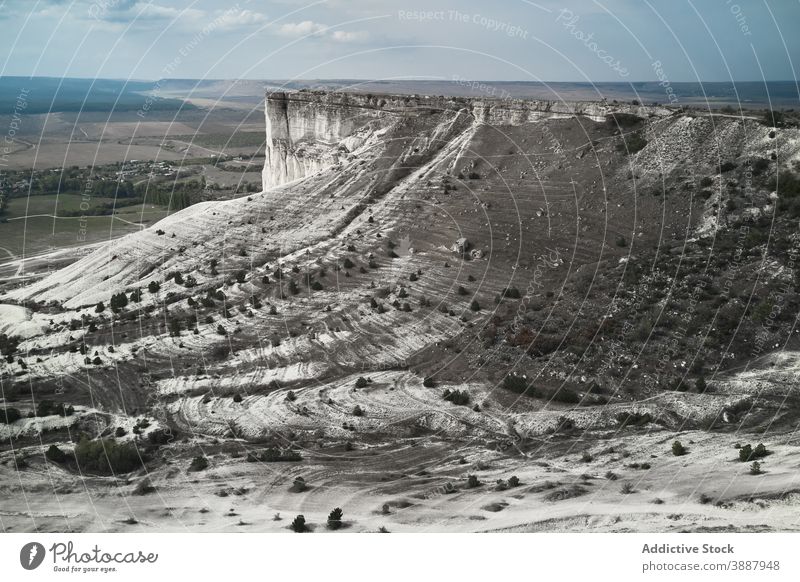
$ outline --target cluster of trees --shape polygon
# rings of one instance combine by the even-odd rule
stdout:
[[[141,467],[144,459],[133,442],[119,443],[113,439],[107,439],[89,440],[84,436],[75,448],[75,458],[82,471],[100,474],[127,473]]]

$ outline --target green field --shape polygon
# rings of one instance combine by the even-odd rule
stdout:
[[[118,237],[138,230],[159,220],[169,214],[164,207],[147,204],[140,204],[121,208],[112,216],[87,216],[83,224],[81,217],[59,217],[59,212],[79,210],[81,202],[80,195],[61,194],[11,199],[6,217],[7,222],[0,223],[0,248],[4,256],[2,263],[8,258],[28,257],[59,248],[82,245]],[[99,204],[113,201],[113,198],[92,198],[92,203]]]

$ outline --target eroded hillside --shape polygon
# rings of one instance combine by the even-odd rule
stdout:
[[[608,508],[619,503],[619,475],[629,481],[632,519],[643,529],[664,529],[667,509],[696,497],[700,470],[717,477],[702,493],[733,507],[753,491],[724,464],[740,434],[771,434],[776,468],[758,483],[770,495],[791,491],[788,473],[795,452],[790,434],[797,421],[795,344],[797,181],[792,171],[800,153],[798,129],[769,127],[753,115],[715,116],[616,103],[568,103],[302,92],[268,95],[265,192],[229,201],[196,204],[136,234],[117,239],[64,269],[6,291],[3,297],[3,398],[22,418],[0,425],[3,447],[0,484],[9,498],[29,488],[56,486],[79,529],[114,529],[118,513],[153,515],[168,505],[182,507],[172,526],[207,506],[216,518],[199,518],[213,530],[227,527],[220,503],[232,492],[249,508],[315,512],[350,501],[362,529],[390,520],[396,528],[467,529],[539,528],[532,523],[559,520],[552,528],[571,529],[596,513],[600,530],[615,527]],[[721,506],[699,509],[673,526],[690,528],[703,520],[749,527],[762,523]],[[137,450],[131,465],[87,461],[88,442]],[[46,499],[12,519],[21,530],[42,519],[57,529],[63,515]],[[670,453],[670,444],[684,430],[706,454],[702,468]],[[126,505],[78,519],[78,507],[99,495],[126,498]],[[512,472],[527,486],[511,501],[505,492]],[[245,523],[261,530],[286,526],[262,519]],[[207,459],[211,466],[187,471],[192,457]],[[153,485],[156,492],[129,499],[146,482]],[[51,443],[66,457],[44,459]],[[655,497],[669,500],[663,510],[647,504]],[[581,497],[557,510],[546,504]],[[300,475],[310,487],[290,485]],[[457,498],[451,513],[440,504]]]

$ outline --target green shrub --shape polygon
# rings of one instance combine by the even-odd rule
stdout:
[[[205,470],[209,465],[208,459],[204,456],[197,456],[192,460],[188,469],[189,472],[197,472]]]
[[[672,445],[672,452],[674,456],[682,456],[687,454],[687,450],[682,444],[681,442],[676,440]]]
[[[342,521],[343,513],[342,509],[337,507],[331,511],[327,519],[327,525],[329,529],[334,530],[339,530],[342,526]]]
[[[301,533],[306,532],[307,528],[306,527],[306,521],[303,515],[297,515],[292,522],[290,528],[296,533]]]
[[[742,462],[746,462],[763,458],[770,454],[770,453],[762,443],[759,443],[754,450],[750,444],[748,444],[739,449],[739,460]]]
[[[48,449],[45,453],[45,458],[49,461],[56,463],[63,463],[67,460],[67,456],[60,448],[53,444]]]
[[[21,414],[18,409],[11,407],[3,409],[0,409],[0,423],[7,424],[11,424],[15,422],[21,418]]]
[[[468,405],[470,401],[470,397],[469,393],[465,390],[460,390],[456,389],[451,391],[450,389],[446,389],[443,393],[443,399],[457,405]]]
[[[82,471],[100,474],[127,473],[141,467],[144,460],[133,443],[118,443],[112,439],[89,440],[84,436],[75,448],[75,458]]]

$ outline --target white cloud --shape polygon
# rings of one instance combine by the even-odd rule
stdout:
[[[353,31],[333,30],[327,25],[308,20],[296,23],[288,23],[281,25],[278,29],[278,33],[283,36],[294,37],[314,36],[337,42],[343,43],[362,42],[368,39],[369,35],[364,31]]]
[[[339,42],[345,43],[362,42],[366,41],[369,37],[368,33],[364,31],[346,31],[336,30],[331,36],[332,40]]]
[[[324,32],[327,27],[324,25],[309,20],[296,23],[287,23],[280,26],[278,30],[278,33],[284,36],[299,37],[314,34],[320,34]]]

